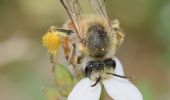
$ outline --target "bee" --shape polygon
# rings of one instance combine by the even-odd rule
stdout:
[[[95,86],[100,80],[107,79],[111,75],[123,78],[131,78],[129,77],[123,76],[115,74],[114,75],[114,70],[116,66],[116,63],[113,58],[115,55],[115,53],[123,41],[125,36],[120,27],[119,26],[119,22],[118,20],[110,21],[108,17],[107,12],[105,5],[105,0],[89,0],[89,3],[94,11],[96,12],[95,14],[87,15],[83,15],[83,13],[79,0],[60,0],[60,1],[67,13],[70,19],[61,29],[56,28],[56,32],[57,31],[63,32],[67,34],[67,36],[63,37],[63,44],[65,57],[70,64],[74,66],[75,70],[79,64],[80,64],[86,76],[90,78],[92,80],[97,81],[91,86]]]

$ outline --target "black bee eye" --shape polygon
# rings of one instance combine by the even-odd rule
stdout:
[[[116,62],[110,58],[108,59],[107,59],[103,62],[108,66],[110,66],[114,68],[116,67]]]

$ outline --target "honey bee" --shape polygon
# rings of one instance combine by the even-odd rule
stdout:
[[[112,59],[115,55],[115,53],[123,41],[125,36],[120,27],[119,26],[119,22],[118,20],[110,21],[108,17],[105,5],[105,0],[89,0],[89,2],[92,8],[96,13],[95,14],[87,15],[83,15],[83,12],[79,1],[77,0],[60,0],[61,3],[65,9],[69,17],[70,17],[70,21],[66,22],[66,24],[60,29],[56,28],[56,32],[57,31],[63,32],[67,34],[63,39],[63,44],[65,57],[70,64],[74,66],[75,69],[80,64],[82,68],[84,71],[85,75],[91,79],[96,81],[97,82],[91,86],[95,86],[101,80],[108,78],[111,75],[123,78],[129,78],[131,77],[121,76],[113,73],[116,66],[116,62]]]

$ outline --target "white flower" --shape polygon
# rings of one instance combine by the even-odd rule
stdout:
[[[114,76],[111,77],[111,78],[103,80],[102,81],[103,84],[105,89],[109,96],[115,100],[143,100],[142,94],[140,92],[129,80],[121,78]],[[90,78],[85,78],[81,80],[81,81],[77,83],[71,92],[68,97],[68,100],[99,100],[101,92],[101,83],[98,83],[96,86],[92,87],[90,86],[92,85],[96,82],[89,79]],[[114,71],[115,74],[119,75],[124,76],[124,73],[121,62],[116,58],[112,58],[114,59],[116,63],[116,67]]]

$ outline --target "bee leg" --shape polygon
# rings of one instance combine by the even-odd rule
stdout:
[[[134,77],[123,76],[112,73],[108,73],[106,74],[110,74],[114,76],[126,79],[132,79]]]
[[[77,66],[77,61],[78,57],[77,59],[76,48],[76,44],[71,42],[73,41],[71,40],[70,39],[70,38],[66,36],[65,38],[64,36],[62,41],[63,43],[64,54],[67,61],[67,62],[71,65],[69,69],[72,73],[77,79],[81,78],[82,76],[81,71],[83,70],[80,70]]]
[[[76,61],[75,63],[76,53],[76,45],[74,44],[72,44],[72,47],[69,55],[68,62],[72,64],[73,65],[75,65]]]
[[[50,54],[50,60],[53,66],[52,67],[52,71],[54,74],[55,66],[56,64],[54,55]]]
[[[93,87],[97,85],[97,84],[101,79],[101,77],[98,77],[95,83],[92,85],[90,86]]]
[[[116,38],[118,43],[117,44],[116,49],[118,49],[123,42],[124,40],[125,35],[124,34],[121,30],[116,28],[115,31],[116,29]]]
[[[61,42],[63,42],[64,54],[66,59],[68,63],[72,65],[74,68],[75,71],[76,61],[76,45],[74,44],[71,45],[71,47],[69,46],[70,44],[69,45],[70,41],[68,37],[63,37],[63,41]]]
[[[75,73],[76,76],[80,75],[78,68],[76,67],[77,63],[76,49],[76,45],[74,44],[72,44],[72,47],[68,57],[68,61],[67,59],[68,63],[69,63],[73,66]]]
[[[72,47],[69,46],[70,41],[68,37],[64,37],[62,42],[63,42],[64,53],[65,57],[68,62],[69,63],[73,65],[74,67],[76,64],[76,60],[75,62],[76,58],[76,45],[74,44],[71,45]]]
[[[70,41],[68,37],[64,37],[62,41],[63,42],[64,54],[67,61],[68,61],[70,52],[71,50],[69,46],[69,43]]]
[[[122,30],[119,26],[120,24],[118,20],[113,20],[111,23],[111,27],[113,28],[115,33],[115,37],[117,41],[117,44],[116,49],[118,49],[120,45],[121,45],[124,40],[125,35],[123,31],[122,33]]]

